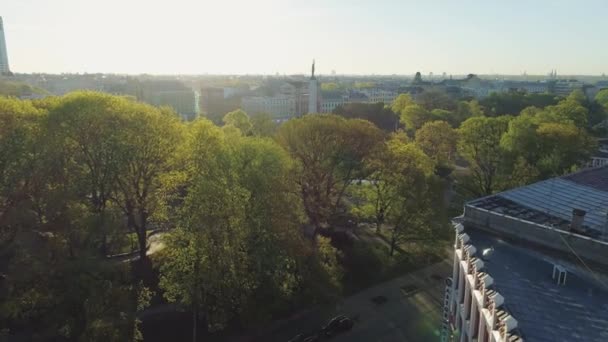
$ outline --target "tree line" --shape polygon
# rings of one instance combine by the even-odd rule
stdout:
[[[445,222],[443,210],[446,185],[452,171],[460,165],[468,171],[457,182],[477,196],[570,171],[584,163],[594,148],[589,103],[577,93],[541,107],[527,107],[515,116],[488,115],[483,104],[473,101],[449,102],[442,95],[413,100],[409,95],[400,95],[392,105],[375,109],[384,112],[380,118],[344,107],[339,115],[312,114],[277,125],[268,114],[249,115],[241,110],[226,114],[221,127],[203,118],[187,124],[168,108],[155,108],[128,98],[92,92],[79,92],[32,101],[0,97],[0,300],[1,334],[40,340],[91,341],[142,340],[139,315],[149,304],[176,303],[191,313],[194,339],[199,332],[257,325],[311,304],[328,302],[340,294],[344,277],[343,252],[337,248],[331,232],[345,228],[344,217],[373,223],[379,233],[388,234],[391,256],[403,241],[434,242]],[[150,255],[150,235],[159,234],[164,248]],[[135,243],[137,253],[124,258],[125,246]]]

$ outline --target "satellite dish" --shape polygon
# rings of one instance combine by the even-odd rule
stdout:
[[[445,285],[449,287],[450,286],[452,286],[453,281],[451,277],[449,277],[445,279]]]
[[[492,245],[492,247],[484,249],[482,252],[482,259],[487,260],[489,260],[492,256],[494,252],[494,248]]]

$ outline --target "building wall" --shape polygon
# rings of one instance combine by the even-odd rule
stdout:
[[[296,115],[296,100],[294,97],[282,95],[283,96],[265,97],[246,97],[242,99],[242,109],[249,114],[260,113],[267,113],[277,117],[291,117]]]
[[[153,93],[150,102],[155,105],[160,106],[168,106],[172,108],[185,120],[193,120],[198,115],[198,95],[195,91],[188,90],[182,91],[161,91]]]
[[[332,113],[333,111],[336,107],[344,105],[346,103],[344,99],[324,99],[321,103],[321,113]]]
[[[517,326],[517,320],[502,308],[505,299],[498,292],[493,289],[494,280],[490,275],[484,272],[484,262],[476,257],[477,251],[475,247],[469,243],[469,236],[463,232],[463,227],[459,223],[456,227],[453,262],[453,271],[450,285],[448,286],[449,298],[446,309],[448,320],[448,331],[443,332],[442,341],[459,342],[490,342],[523,341],[520,337],[512,333]]]

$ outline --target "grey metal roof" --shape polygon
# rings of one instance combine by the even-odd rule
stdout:
[[[608,240],[608,234],[603,234],[608,228],[608,167],[602,167],[583,171],[559,178],[554,178],[499,193],[495,195],[473,200],[467,204],[537,223],[567,230],[572,217],[572,209],[581,209],[587,212],[582,225],[587,231],[589,236],[604,240]]]
[[[486,271],[494,280],[495,289],[504,297],[506,308],[518,322],[518,328],[525,341],[545,341],[550,342],[571,341],[608,342],[608,290],[603,285],[588,278],[589,274],[580,271],[575,267],[561,263],[568,271],[566,284],[562,286],[556,284],[552,277],[553,264],[558,262],[549,257],[530,250],[501,240],[491,234],[468,227],[464,230],[471,238],[471,243],[481,252],[484,248],[494,247],[494,252],[489,261],[484,261]]]
[[[608,192],[602,191],[561,178],[551,179],[500,193],[498,196],[508,199],[522,205],[548,214],[565,220],[570,221],[572,216],[572,209],[581,209],[586,211],[583,225],[601,232],[604,230],[607,222],[608,196]]]

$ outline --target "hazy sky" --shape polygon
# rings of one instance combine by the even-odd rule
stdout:
[[[528,74],[545,74],[554,68],[561,74],[608,74],[608,0],[521,0],[434,0],[367,0],[162,0],[1,0],[0,15],[4,20],[11,70],[18,72],[54,72],[179,73],[308,73],[312,59],[316,57],[318,73],[359,74],[410,74],[416,71],[455,74],[477,73]]]

